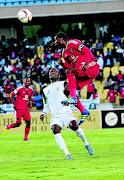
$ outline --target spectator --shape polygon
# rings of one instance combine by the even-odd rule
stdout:
[[[93,109],[97,109],[97,108],[100,103],[100,96],[98,92],[97,93],[97,89],[94,89],[92,94],[91,95],[90,99],[91,99],[92,104],[94,104],[94,106],[95,108]],[[92,105],[92,106],[93,106],[93,105]]]
[[[4,71],[10,73],[12,70],[11,64],[10,66],[7,62],[6,65],[4,67]]]
[[[5,64],[5,58],[2,57],[2,55],[0,55],[0,64],[3,68]]]
[[[7,94],[9,88],[10,92],[14,91],[13,90],[13,85],[10,84],[10,80],[8,78],[7,83],[4,88],[4,90]]]
[[[119,74],[115,75],[117,76],[118,83],[122,78],[123,80],[123,76],[124,76],[121,72],[121,70],[119,70]]]
[[[11,98],[11,91],[12,93],[11,87],[8,87],[6,93],[4,94],[3,95],[5,102],[6,103],[8,104],[12,103]]]
[[[36,104],[37,110],[43,109],[43,99],[41,94],[38,94],[38,91],[35,91],[34,96],[34,101]]]
[[[89,99],[95,88],[95,85],[93,81],[91,81],[87,86],[87,99]]]
[[[120,92],[120,104],[121,106],[124,105],[124,85],[120,90],[119,94]]]
[[[23,79],[28,77],[29,79],[31,76],[31,69],[30,71],[28,66],[25,66],[25,69],[22,70],[22,77]]]
[[[113,39],[114,45],[119,47],[121,43],[121,37],[117,34],[116,33]]]
[[[109,97],[109,102],[113,104],[113,107],[115,107],[116,103],[115,105],[116,101],[116,96],[117,98],[118,94],[116,90],[114,90],[114,86],[112,84],[110,87],[110,90],[108,91],[106,99]]]

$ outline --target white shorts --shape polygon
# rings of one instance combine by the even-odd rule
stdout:
[[[52,127],[52,125],[56,124],[60,126],[62,129],[64,125],[68,128],[69,128],[69,122],[74,120],[77,121],[76,118],[72,112],[67,112],[64,114],[60,114],[53,116],[51,116],[50,123],[50,127]]]

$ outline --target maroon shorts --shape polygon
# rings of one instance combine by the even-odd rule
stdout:
[[[78,64],[74,65],[78,68],[78,75],[76,83],[77,81],[77,88],[80,89],[81,89],[85,86],[90,82],[94,80],[92,79],[95,79],[99,73],[99,65],[95,62],[91,62],[89,65],[88,69],[86,73],[82,70],[82,64]]]
[[[16,122],[21,122],[23,116],[24,121],[25,120],[31,120],[30,112],[29,109],[20,109],[22,110],[18,109],[20,110],[15,110],[16,120]]]

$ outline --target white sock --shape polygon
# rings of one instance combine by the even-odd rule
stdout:
[[[65,154],[67,156],[69,154],[70,154],[67,148],[64,140],[61,134],[62,133],[56,133],[58,134],[54,134],[55,139],[57,143],[61,149]]]
[[[77,135],[77,137],[78,135],[83,142],[85,147],[86,146],[89,145],[89,144],[86,137],[84,132],[82,128],[81,130],[80,126],[75,132]]]

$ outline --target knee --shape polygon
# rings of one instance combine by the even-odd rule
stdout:
[[[69,127],[74,131],[76,131],[78,128],[77,122],[74,120],[69,123]]]
[[[56,124],[52,126],[51,129],[52,130],[54,134],[60,133],[61,131],[61,127]]]
[[[16,125],[16,127],[19,127],[21,124],[21,122],[17,122]]]
[[[30,127],[30,121],[26,121],[26,125]]]

